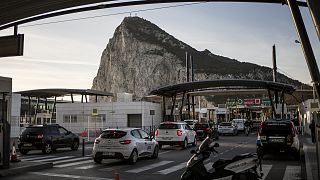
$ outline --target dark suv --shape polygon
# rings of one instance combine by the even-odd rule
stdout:
[[[194,130],[196,131],[197,137],[198,140],[202,140],[206,138],[208,136],[209,136],[216,140],[220,137],[219,136],[217,129],[213,128],[210,127],[209,123],[196,123],[194,126]]]
[[[27,127],[26,128],[22,133],[20,136],[20,142],[18,146],[21,154],[26,154],[31,150],[42,150],[43,153],[48,154],[57,149],[57,148],[70,147],[71,147],[71,150],[77,150],[79,146],[79,137],[73,133],[60,126],[55,124],[56,125],[31,125]]]
[[[280,119],[282,120],[269,120],[262,122],[259,128],[257,142],[258,146],[257,148],[257,152],[263,157],[264,154],[270,153],[274,153],[282,151],[290,153],[297,159],[301,158],[300,157],[300,145],[298,135],[295,128],[294,129],[294,125],[290,120],[286,120]]]

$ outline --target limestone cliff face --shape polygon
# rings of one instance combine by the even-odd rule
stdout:
[[[185,52],[187,51],[194,56],[195,80],[216,79],[233,79],[237,78],[248,79],[253,79],[272,80],[272,72],[270,68],[260,66],[250,63],[246,63],[213,54],[209,50],[199,51],[178,40],[147,20],[137,17],[126,17],[117,28],[102,54],[99,68],[96,76],[93,81],[92,89],[117,93],[125,92],[134,94],[133,98],[138,100],[148,94],[152,90],[158,87],[186,82],[185,61]],[[291,79],[279,73],[278,79],[282,82],[300,86],[300,82]]]

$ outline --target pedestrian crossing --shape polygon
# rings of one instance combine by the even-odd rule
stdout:
[[[54,156],[52,155],[48,156],[34,155],[32,156],[27,156],[19,157],[22,161],[37,162],[49,162],[53,163],[53,168],[64,168],[68,167],[77,170],[81,170],[96,169],[100,171],[112,171],[113,169],[117,169],[122,168],[123,170],[122,172],[134,174],[143,173],[145,172],[160,175],[166,175],[182,170],[184,170],[187,163],[187,161],[183,162],[177,162],[170,160],[163,160],[150,163],[152,161],[146,161],[145,165],[137,167],[138,166],[132,166],[125,164],[127,163],[112,165],[107,165],[110,167],[106,167],[105,163],[101,164],[96,164],[92,158],[90,154],[84,157],[68,156]],[[296,180],[301,179],[301,166],[290,166],[288,165],[283,173],[283,180]],[[266,179],[267,176],[270,172],[273,166],[274,165],[268,164],[262,164],[262,171],[263,175],[262,180]],[[211,169],[213,162],[205,161],[205,166],[208,171]],[[119,160],[108,160],[111,163]]]

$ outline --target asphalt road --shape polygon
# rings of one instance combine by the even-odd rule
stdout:
[[[19,156],[22,161],[47,162],[54,162],[53,168],[41,171],[27,173],[15,176],[10,176],[2,179],[29,180],[57,179],[61,180],[74,179],[86,179],[109,180],[113,180],[116,172],[118,173],[121,180],[161,180],[166,179],[170,180],[179,179],[185,168],[186,163],[191,156],[190,151],[196,147],[190,147],[184,150],[179,147],[173,146],[166,146],[160,151],[158,159],[149,159],[147,158],[139,159],[135,165],[128,165],[127,162],[118,160],[103,160],[102,164],[95,164],[90,155],[93,144],[85,146],[85,157],[82,157],[82,150],[72,151],[69,149],[61,149],[49,155],[43,155],[40,150],[31,152],[27,155],[21,155]],[[302,162],[296,160],[284,153],[280,153],[275,155],[265,155],[263,162],[263,171],[265,175],[263,179],[269,180],[288,179],[302,179],[301,174]],[[212,163],[220,158],[231,158],[238,154],[250,152],[254,153],[256,150],[255,142],[256,138],[256,134],[250,134],[248,137],[241,134],[237,136],[221,136],[217,142],[220,144],[220,147],[216,148],[219,153],[211,156],[206,162],[206,166],[210,169]]]

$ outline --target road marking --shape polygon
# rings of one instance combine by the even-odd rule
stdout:
[[[44,159],[49,158],[53,158],[57,156],[42,156],[40,157],[26,158],[21,159],[24,161],[30,161]]]
[[[91,177],[86,176],[70,175],[64,174],[50,173],[34,172],[29,172],[29,174],[38,175],[45,176],[56,177],[65,178],[80,179],[96,180],[114,180],[109,178]]]
[[[81,158],[76,158],[65,160],[57,161],[53,162],[53,165],[56,165],[62,163],[70,162],[80,160],[93,159],[90,157],[79,157]]]
[[[262,165],[262,171],[263,175],[262,180],[264,180],[266,178],[272,167],[272,165]],[[259,166],[257,170],[259,171]]]
[[[33,162],[44,162],[57,160],[64,159],[72,158],[75,156],[62,156],[64,157],[59,157],[47,159],[36,160]]]
[[[285,172],[283,179],[284,180],[301,180],[301,167],[299,166],[287,166]]]
[[[177,171],[181,169],[186,167],[187,162],[182,162],[184,163],[181,163],[175,166],[173,166],[169,168],[159,171],[153,174],[160,174],[165,175],[171,173],[175,171]]]
[[[174,150],[169,150],[167,151],[166,151],[159,153],[159,155],[167,153],[172,151]]]
[[[72,163],[63,164],[54,166],[55,167],[60,168],[72,166],[81,164],[92,163],[93,162],[92,158],[91,160],[83,161],[76,162]]]
[[[96,167],[101,166],[101,164],[89,164],[91,165],[77,167],[74,169],[82,169],[80,170],[90,169]]]
[[[125,172],[135,173],[139,173],[143,171],[149,170],[154,168],[168,164],[172,162],[175,162],[173,161],[160,161],[160,162],[149,165],[139,168],[133,169],[127,171]]]

